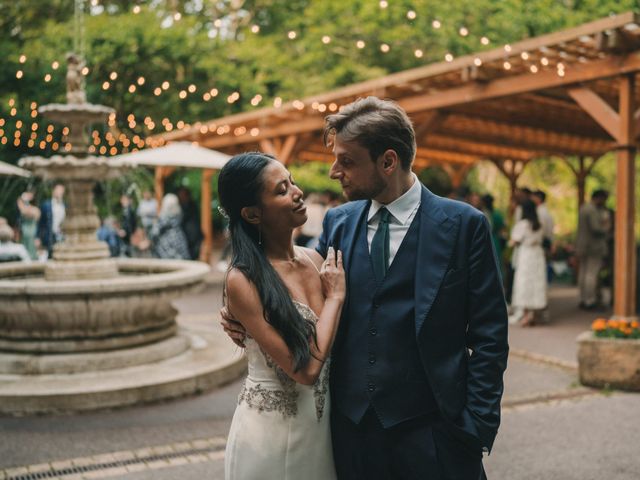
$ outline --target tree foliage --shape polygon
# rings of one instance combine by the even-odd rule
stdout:
[[[96,127],[106,152],[131,150],[118,138],[122,132],[129,141],[199,121],[270,105],[278,97],[286,101],[390,73],[444,60],[445,53],[458,56],[581,24],[604,16],[639,8],[636,0],[392,0],[385,9],[378,0],[86,0],[85,35],[88,97],[91,102],[112,106],[117,110],[117,124],[112,128]],[[47,135],[42,117],[32,117],[32,101],[41,104],[65,101],[65,54],[74,47],[74,9],[72,0],[0,0],[1,47],[4,60],[0,65],[0,136],[7,139],[0,147],[3,160],[14,161],[23,154],[52,155],[52,142],[41,143]],[[53,131],[54,140],[63,141],[60,126]],[[109,129],[118,139],[110,144],[105,137]],[[38,124],[34,142],[29,146],[34,124]],[[231,103],[227,97],[237,91],[240,97]],[[387,54],[380,51],[383,43],[389,47]],[[16,131],[20,131],[19,144],[15,146]],[[463,26],[469,34],[460,34]]]

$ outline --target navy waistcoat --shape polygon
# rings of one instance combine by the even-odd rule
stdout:
[[[367,220],[365,215],[356,235],[351,265],[348,273],[349,299],[340,327],[341,331],[332,355],[332,390],[333,406],[355,423],[359,423],[367,410],[372,407],[385,428],[416,417],[436,411],[437,406],[422,364],[416,339],[414,286],[415,278],[420,216],[418,211],[382,283],[377,283],[373,272],[367,240]]]

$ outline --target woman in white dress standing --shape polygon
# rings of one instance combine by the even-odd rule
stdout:
[[[515,272],[512,299],[512,305],[524,311],[523,317],[520,321],[521,326],[534,326],[536,311],[546,308],[547,304],[547,287],[545,254],[543,248],[544,233],[537,215],[534,202],[526,199],[522,204],[522,217],[513,227],[510,238],[510,245],[517,247],[517,255],[514,262]]]
[[[239,397],[228,438],[225,460],[225,479],[232,480],[273,479],[331,480],[335,478],[329,422],[329,355],[335,336],[345,296],[345,279],[340,252],[329,252],[326,262],[316,251],[294,246],[293,231],[308,219],[301,192],[284,166],[273,157],[258,152],[236,155],[222,169],[218,182],[220,204],[228,216],[233,256],[225,284],[226,309],[247,331],[246,350],[248,361],[248,374]]]

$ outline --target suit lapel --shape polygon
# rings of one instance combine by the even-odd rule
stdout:
[[[355,240],[357,236],[358,229],[362,227],[363,222],[363,218],[369,210],[370,202],[362,202],[362,207],[356,209],[345,219],[342,234],[340,238],[340,244],[333,244],[334,248],[341,250],[343,255],[343,262],[345,270],[348,273],[355,246]]]
[[[432,306],[442,281],[447,271],[458,230],[460,221],[458,217],[452,218],[447,216],[438,204],[437,197],[423,186],[420,210],[421,217],[416,262],[415,295],[416,306],[415,310],[416,334],[419,333]]]

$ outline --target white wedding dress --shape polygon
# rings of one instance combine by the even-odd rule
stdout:
[[[336,478],[333,461],[329,415],[329,366],[327,361],[315,385],[309,386],[296,383],[264,353],[255,341],[248,336],[246,343],[246,352],[248,359],[248,374],[238,398],[238,405],[234,414],[227,442],[225,458],[225,480],[331,480]],[[305,319],[317,321],[317,317],[310,307],[294,301],[294,305]]]

